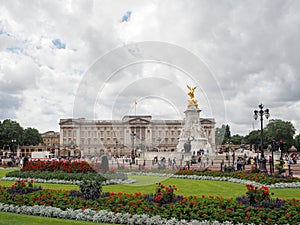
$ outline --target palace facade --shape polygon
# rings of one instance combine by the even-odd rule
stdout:
[[[51,150],[56,148],[59,147],[60,139],[60,133],[58,132],[52,131],[48,131],[46,132],[41,134],[42,140],[43,138],[43,142],[50,150],[51,148]]]
[[[120,155],[130,154],[134,152],[136,154],[142,151],[175,151],[184,122],[183,120],[153,120],[151,115],[141,115],[133,116],[129,115],[122,118],[122,120],[87,120],[83,118],[75,119],[60,119],[60,155],[79,156],[99,156],[103,154]],[[215,122],[213,118],[201,118],[200,122],[213,149],[215,149]]]

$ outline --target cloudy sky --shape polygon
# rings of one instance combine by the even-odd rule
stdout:
[[[59,118],[84,117],[90,119],[120,119],[127,114],[149,114],[158,119],[183,119],[188,99],[186,85],[197,86],[195,93],[203,117],[215,117],[218,126],[225,123],[230,124],[232,133],[247,134],[250,130],[259,128],[259,122],[252,119],[253,112],[261,102],[270,110],[271,118],[291,121],[300,133],[300,58],[300,1],[252,1],[210,1],[94,1],[90,0],[74,1],[13,1],[0,1],[0,120],[8,118],[19,121],[23,127],[36,127],[41,133],[50,130],[59,131]]]

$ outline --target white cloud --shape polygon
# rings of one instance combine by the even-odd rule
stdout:
[[[2,119],[9,117],[18,120],[24,125],[34,126],[41,131],[58,130],[59,118],[72,117],[74,100],[82,78],[89,72],[97,73],[96,80],[90,81],[100,85],[107,74],[97,74],[99,70],[108,71],[124,59],[116,57],[100,68],[94,65],[106,54],[115,49],[124,45],[141,41],[158,41],[175,44],[186,49],[195,55],[207,66],[215,80],[205,77],[205,73],[196,75],[202,80],[197,80],[199,86],[196,94],[205,116],[215,116],[218,124],[227,122],[231,125],[232,133],[246,134],[253,127],[252,112],[263,102],[270,110],[272,117],[292,121],[300,132],[300,120],[298,113],[300,102],[300,92],[298,86],[300,79],[300,66],[298,56],[300,49],[300,18],[299,14],[300,6],[299,1],[263,1],[259,2],[247,1],[234,2],[230,1],[215,2],[208,1],[153,1],[149,2],[131,1],[118,2],[104,1],[67,1],[63,4],[59,1],[42,2],[38,1],[5,1],[0,7],[0,102],[3,106],[0,112]],[[136,98],[142,100],[136,109],[143,113],[155,114],[165,117],[165,112],[172,111],[174,116],[185,108],[187,98],[185,87],[187,83],[194,85],[195,81],[177,68],[157,63],[146,63],[122,69],[112,77],[106,86],[95,86],[95,90],[89,89],[91,85],[88,81],[85,92],[102,91],[98,96],[92,96],[83,103],[87,105],[93,104],[92,108],[103,111],[94,115],[106,117],[120,115],[125,112],[132,112],[132,103]],[[224,113],[214,101],[221,96],[215,93],[218,84],[225,99],[226,113],[226,122]],[[131,48],[132,57],[143,59],[143,53]],[[182,59],[188,66],[191,62],[187,59]],[[160,89],[160,84],[165,84],[164,89]],[[116,102],[120,108],[116,109]]]

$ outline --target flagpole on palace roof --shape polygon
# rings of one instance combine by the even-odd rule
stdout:
[[[135,118],[136,116],[136,109],[137,101],[135,99]]]

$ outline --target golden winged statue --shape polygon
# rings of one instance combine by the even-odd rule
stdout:
[[[197,100],[194,99],[194,92],[197,87],[191,87],[188,85],[187,84],[188,91],[189,89],[188,94],[190,98],[188,101],[188,107],[193,106],[191,105],[196,105],[194,106],[198,107],[198,103]]]

